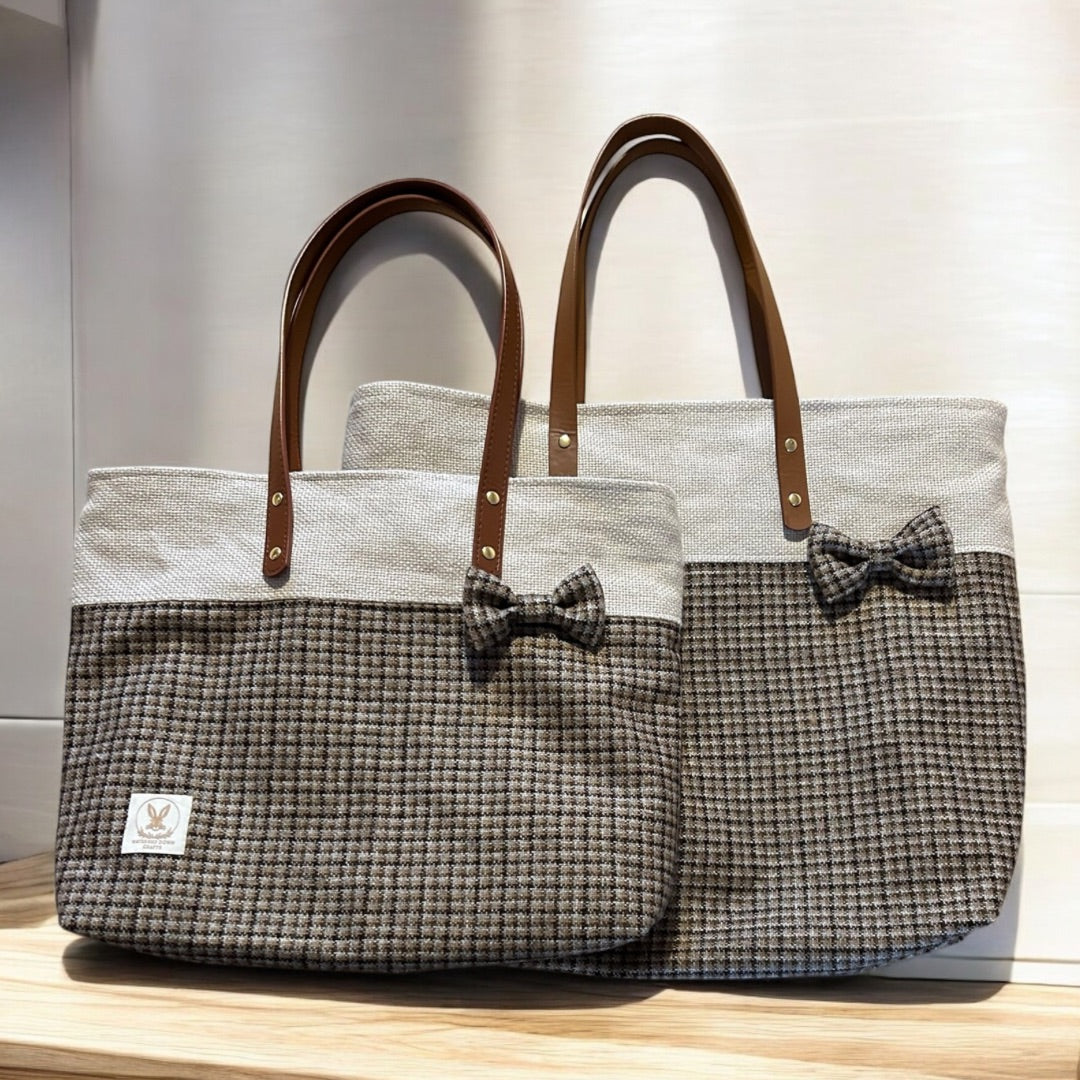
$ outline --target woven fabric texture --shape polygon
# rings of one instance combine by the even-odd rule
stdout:
[[[815,520],[831,523],[855,536],[887,537],[929,506],[937,503],[953,531],[956,551],[1015,553],[1005,484],[1004,405],[984,399],[944,397],[803,399],[801,409],[810,499]],[[685,562],[805,561],[807,542],[788,539],[776,523],[779,513],[771,400],[740,399],[719,401],[584,404],[579,407],[579,469],[581,476],[618,478],[663,483],[675,491],[682,525]],[[345,435],[343,462],[346,469],[391,467],[476,472],[489,404],[487,396],[418,384],[393,382],[364,385],[355,392]],[[516,465],[521,476],[547,475],[547,408],[530,402],[523,410]]]
[[[677,895],[663,921],[646,939],[613,952],[550,964],[593,974],[675,978],[761,978],[853,972],[944,944],[995,918],[1012,872],[1023,798],[1024,680],[1003,448],[1004,406],[987,400],[932,397],[801,401],[813,516],[835,525],[839,559],[871,564],[848,574],[825,567],[858,586],[829,604],[808,569],[809,544],[778,529],[771,401],[755,400],[581,405],[580,473],[669,483],[677,497],[688,566],[684,599],[682,848]],[[358,388],[349,414],[344,466],[475,469],[488,398],[419,384],[381,383]],[[890,539],[932,505],[941,523],[916,561],[952,564],[954,588],[913,588],[914,564],[897,573],[893,557],[908,557]],[[516,465],[525,475],[547,472],[547,408],[531,404],[524,408]],[[866,550],[850,538],[873,537]]]
[[[279,598],[458,604],[471,557],[477,476],[387,470],[293,474],[291,480],[295,510],[294,548],[288,577],[268,583],[261,574],[267,492],[266,477],[209,470],[146,468],[95,470],[90,474],[89,495],[76,532],[73,599],[76,604],[186,600],[262,601]],[[614,616],[667,619],[678,624],[681,617],[683,563],[679,520],[672,492],[661,485],[605,479],[547,477],[512,479],[508,495],[502,578],[518,593],[545,593],[587,561],[603,583],[607,613]]]
[[[808,538],[808,565],[820,598],[825,603],[834,604],[861,594],[873,580],[894,580],[911,587],[945,593],[951,590],[955,583],[952,533],[937,507],[930,507],[911,521],[893,537],[873,540],[856,539],[833,527],[815,522],[811,527]]]
[[[525,627],[548,627],[585,646],[595,647],[603,640],[606,616],[602,584],[591,566],[585,565],[563,580],[551,595],[518,595],[497,577],[472,566],[467,573],[463,596],[463,615],[465,639],[473,652],[482,653],[503,647],[517,629]]]
[[[523,627],[497,656],[472,657],[463,646],[461,606],[286,600],[264,603],[198,601],[76,606],[73,612],[57,866],[57,903],[62,925],[75,932],[160,955],[217,963],[329,969],[390,971],[481,964],[609,947],[644,934],[661,915],[669,896],[676,861],[679,755],[677,626],[662,621],[608,617],[604,644],[589,650],[538,627]],[[120,854],[130,793],[163,792],[191,795],[192,807],[184,855]]]
[[[805,564],[698,564],[688,567],[682,648],[682,825],[679,884],[664,919],[646,939],[602,954],[548,962],[542,965],[587,974],[663,978],[748,979],[846,974],[948,943],[996,917],[1011,877],[1021,824],[1024,759],[1023,659],[1013,561],[1004,555],[985,553],[958,556],[956,591],[948,598],[900,583],[872,583],[864,594],[829,608],[818,603]]]

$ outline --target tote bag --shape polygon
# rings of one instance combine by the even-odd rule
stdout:
[[[673,494],[659,484],[591,479],[508,478],[521,381],[522,313],[510,266],[491,225],[466,197],[433,181],[405,180],[378,186],[347,202],[316,231],[294,267],[286,293],[268,475],[152,467],[94,469],[77,533],[56,886],[60,923],[76,933],[151,953],[205,962],[328,969],[389,971],[488,963],[610,947],[648,932],[670,898],[677,847],[678,754],[677,705],[682,558]],[[299,429],[303,358],[317,299],[338,259],[372,225],[406,211],[436,212],[458,220],[482,237],[498,259],[504,298],[494,390],[473,475],[379,469],[359,472],[301,472]]]
[[[663,481],[677,492],[687,564],[682,645],[682,832],[678,889],[665,918],[646,939],[600,955],[569,958],[556,966],[585,973],[670,978],[761,978],[851,973],[953,942],[996,917],[1012,874],[1022,815],[1024,752],[1024,674],[1003,446],[1004,406],[980,398],[908,397],[800,401],[776,300],[735,190],[714,151],[694,129],[674,117],[646,116],[627,121],[607,141],[592,170],[567,252],[557,317],[550,407],[525,405],[516,466],[521,475],[594,475]],[[703,172],[721,202],[739,252],[763,399],[585,404],[584,262],[591,222],[606,191],[627,163],[650,153],[675,154]],[[345,436],[345,467],[475,468],[477,441],[487,403],[484,397],[412,383],[363,386],[355,395]]]

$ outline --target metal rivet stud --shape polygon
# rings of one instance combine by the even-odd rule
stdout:
[[[481,553],[485,559],[494,560],[496,556],[496,552],[494,548],[490,546],[485,546],[481,548]]]
[[[275,561],[279,559],[282,555],[282,551],[280,547],[274,546],[269,552],[269,558],[271,561]]]
[[[493,490],[486,491],[486,499],[489,504],[496,505],[500,502],[500,497],[498,493]]]
[[[797,449],[798,445],[797,441],[793,438],[786,438],[784,445],[785,449],[788,453],[792,453]]]
[[[568,448],[571,444],[571,439],[570,435],[565,433],[560,435],[558,441],[558,445],[562,448]]]
[[[283,492],[274,492],[271,498],[271,502],[274,507],[279,506],[283,502],[284,498]]]
[[[802,496],[794,492],[788,495],[788,501],[793,508],[802,504]]]

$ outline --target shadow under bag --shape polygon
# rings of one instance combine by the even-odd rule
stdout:
[[[673,117],[631,119],[612,135],[594,165],[567,253],[556,325],[551,406],[525,405],[516,463],[520,475],[592,475],[664,482],[676,490],[687,562],[682,643],[682,795],[679,882],[666,916],[646,938],[603,953],[552,961],[547,966],[593,974],[672,978],[761,978],[851,973],[953,942],[997,916],[1013,871],[1022,815],[1024,752],[1024,675],[1011,526],[1005,489],[1004,406],[978,398],[906,397],[799,401],[778,306],[734,189],[716,154],[696,131]],[[649,154],[670,154],[703,172],[724,207],[743,269],[762,400],[585,404],[585,258],[590,228],[606,192],[627,164]],[[473,468],[488,401],[479,395],[402,382],[361,386],[351,408],[343,461],[346,467]]]
[[[509,263],[490,224],[466,197],[434,181],[402,180],[374,188],[347,202],[316,231],[293,268],[285,298],[268,476],[183,468],[94,469],[77,533],[56,881],[59,921],[68,930],[146,952],[204,962],[362,971],[390,971],[519,961],[611,947],[649,932],[669,901],[678,852],[678,652],[683,564],[673,493],[657,483],[583,478],[508,478],[522,382],[521,308]],[[318,297],[344,252],[375,224],[406,211],[437,212],[459,221],[483,238],[499,260],[504,297],[494,390],[469,474],[378,469],[354,472],[301,472],[299,429],[303,358]]]

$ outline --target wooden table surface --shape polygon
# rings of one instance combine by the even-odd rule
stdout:
[[[0,1078],[103,1077],[248,1078],[262,1077],[377,1078],[660,1078],[819,1078],[1076,1080],[1080,1075],[1080,989],[984,983],[908,981],[867,977],[779,985],[681,984],[622,982],[495,969],[402,977],[336,976],[215,968],[156,960],[79,938],[58,929],[53,902],[51,857],[41,856],[0,866]]]

